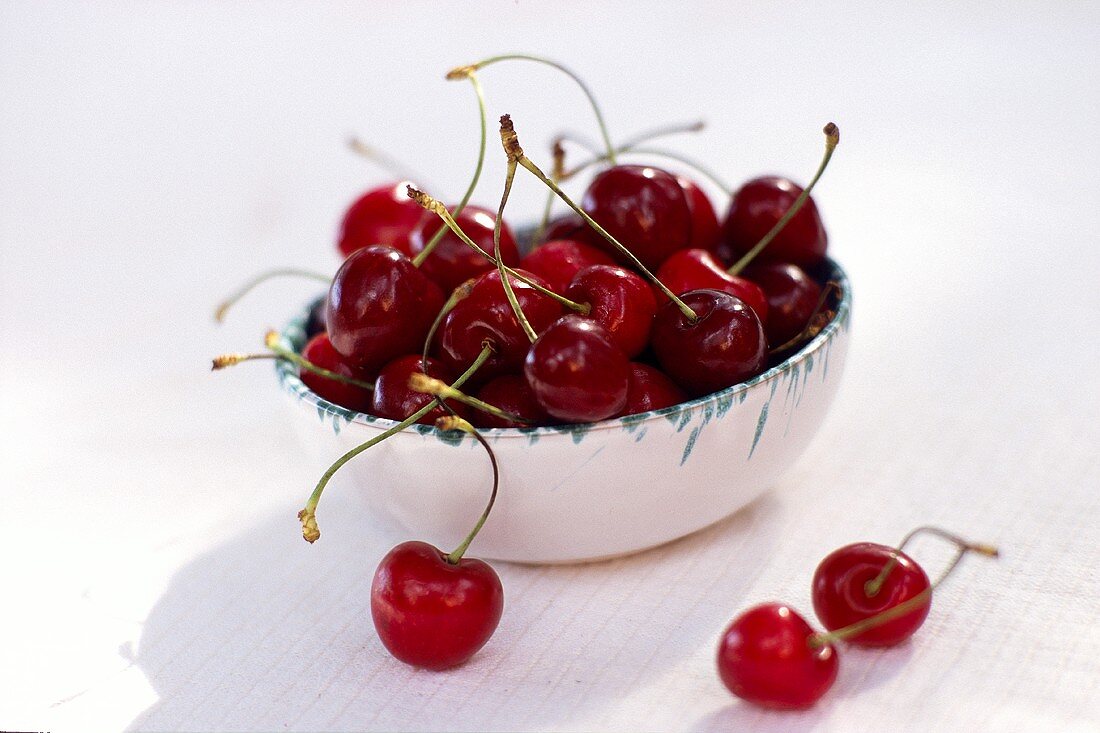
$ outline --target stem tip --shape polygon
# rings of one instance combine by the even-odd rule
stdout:
[[[827,138],[827,144],[830,147],[835,147],[839,142],[839,128],[835,123],[830,122],[824,127],[823,131]]]
[[[308,542],[312,544],[320,537],[320,532],[316,520],[315,514],[312,510],[306,509],[302,509],[297,516],[301,523],[303,538]]]

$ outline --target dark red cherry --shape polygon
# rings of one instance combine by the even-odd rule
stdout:
[[[388,184],[370,190],[354,202],[348,209],[341,224],[338,239],[338,248],[345,257],[362,248],[373,245],[384,245],[392,247],[406,254],[410,252],[409,238],[412,232],[423,218],[427,218],[423,209],[406,195],[407,180],[394,184]]]
[[[675,176],[663,170],[647,166],[621,165],[605,169],[590,184],[584,195],[582,207],[593,219],[637,256],[646,267],[655,271],[666,258],[676,251],[690,246],[692,239],[692,216],[685,193]],[[625,259],[594,231],[586,233],[586,241],[610,253],[620,262],[626,263]]]
[[[682,403],[687,400],[687,395],[667,376],[656,368],[643,363],[630,363],[630,377],[627,398],[627,404],[622,414],[631,415],[661,409]]]
[[[598,264],[613,265],[615,261],[604,252],[591,246],[575,240],[552,240],[539,245],[521,260],[521,267],[540,276],[547,283],[549,288],[556,293],[562,294],[579,271],[589,266]]]
[[[332,403],[357,412],[370,412],[373,398],[371,390],[324,377],[302,368],[299,375],[302,382],[319,396]],[[352,365],[332,347],[327,334],[322,332],[313,337],[302,350],[301,356],[314,365],[346,377],[369,383],[373,382],[375,376],[369,372]]]
[[[455,373],[460,373],[472,364],[482,350],[483,342],[488,342],[496,351],[479,370],[472,383],[475,387],[500,374],[520,372],[530,344],[506,297],[498,270],[491,270],[478,278],[466,298],[458,302],[444,320],[439,330],[438,354],[441,360]],[[521,281],[510,278],[516,298],[535,332],[539,333],[561,316],[562,307],[557,302]],[[545,284],[536,275],[520,270],[519,272],[540,284]]]
[[[930,588],[930,581],[923,569],[909,556],[897,549],[876,543],[865,542],[845,546],[828,555],[819,565],[813,577],[812,594],[815,612],[826,629],[833,631],[886,611],[917,596]],[[913,610],[893,619],[887,620],[847,639],[849,643],[868,646],[887,646],[896,644],[908,638],[922,625],[930,610],[931,596],[929,592],[924,602],[917,602]],[[867,585],[877,578],[893,557],[896,563],[873,594]]]
[[[438,287],[413,265],[406,256],[389,247],[374,245],[355,251],[343,264],[334,278],[328,295],[326,317],[329,337],[334,348],[350,362],[370,371],[380,369],[382,365],[403,354],[414,353],[421,348],[428,329],[442,307],[445,298]]]
[[[548,224],[543,234],[542,241],[547,242],[558,240],[579,240],[585,238],[588,227],[577,214],[570,212],[552,219]]]
[[[648,343],[654,314],[656,310],[656,299],[648,283],[639,275],[623,268],[611,265],[594,265],[579,271],[564,293],[566,297],[576,302],[590,304],[591,310],[586,316],[606,329],[613,343],[617,345],[628,358],[639,354]]]
[[[763,328],[755,312],[740,299],[720,291],[707,289],[686,292],[680,297],[697,314],[697,321],[691,322],[671,300],[659,307],[654,320],[651,343],[662,369],[691,396],[701,396],[739,383],[761,372],[766,364],[767,348]]]
[[[409,541],[396,546],[383,559],[376,570],[371,589],[371,613],[376,631],[384,646],[395,658],[410,665],[435,670],[441,670],[462,664],[484,646],[496,629],[503,610],[504,596],[500,579],[491,566],[481,560],[463,558],[453,565],[440,550],[425,542]]]
[[[768,302],[768,315],[764,322],[768,342],[773,348],[781,345],[798,335],[808,323],[816,308],[821,295],[821,288],[801,267],[788,263],[754,263],[744,270],[742,274],[761,288]]]
[[[812,645],[814,631],[804,619],[787,605],[773,603],[755,606],[734,619],[723,634],[718,646],[717,663],[720,679],[733,694],[753,704],[774,709],[803,709],[811,706],[824,695],[836,679],[838,668],[838,656],[832,644]]]
[[[771,176],[750,180],[734,193],[723,227],[723,242],[718,251],[722,259],[731,263],[747,252],[765,236],[793,204],[803,189],[788,179]],[[827,236],[812,196],[769,245],[763,249],[754,261],[759,262],[779,261],[794,263],[804,267],[812,267],[824,258],[827,246]]]
[[[675,294],[679,295],[690,290],[711,289],[723,291],[735,296],[746,302],[757,314],[764,323],[769,316],[768,305],[765,294],[760,286],[745,278],[729,274],[711,252],[696,248],[691,248],[674,253],[662,265],[657,274],[658,279]],[[662,293],[658,293],[658,302],[666,302],[666,296]]]
[[[424,373],[450,384],[454,379],[452,372],[435,359],[429,358],[426,373],[420,356],[414,354],[400,357],[388,363],[380,372],[375,383],[371,413],[377,416],[398,421],[403,420],[431,402],[435,398],[430,395],[412,390],[408,384],[410,376],[415,373]],[[450,414],[441,407],[436,407],[416,422],[433,426],[436,420]],[[451,401],[451,407],[462,416],[466,416],[466,406]]]
[[[570,423],[596,422],[621,413],[626,404],[629,381],[629,360],[613,342],[606,330],[592,320],[575,315],[568,315],[561,318],[543,332],[531,346],[524,365],[524,374],[539,403],[552,416]]]
[[[463,282],[493,268],[493,263],[467,245],[453,232],[448,229],[429,256],[420,264],[420,269],[445,291],[449,292]],[[494,214],[477,206],[467,206],[455,217],[455,221],[467,236],[489,254],[494,253],[493,232],[496,219]],[[435,215],[424,219],[413,231],[410,238],[410,257],[415,258],[444,223]],[[515,238],[510,228],[505,222],[501,228],[501,256],[506,265],[515,266],[520,262]]]
[[[689,209],[692,223],[692,232],[689,247],[703,249],[713,253],[716,252],[721,238],[721,229],[716,212],[709,198],[699,185],[687,177],[680,175],[676,178],[685,194]]]
[[[527,427],[550,424],[552,420],[536,399],[534,393],[523,376],[516,374],[509,374],[496,377],[485,385],[476,395],[479,399],[514,415],[525,418],[531,422],[520,423],[502,419],[479,410],[471,410],[472,420],[477,427],[488,428],[506,428]]]

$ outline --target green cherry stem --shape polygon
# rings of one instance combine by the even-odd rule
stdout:
[[[553,60],[539,56],[524,54],[506,54],[486,58],[476,63],[455,68],[446,75],[448,79],[460,78],[485,67],[502,61],[519,60],[525,60],[549,66],[569,76],[578,86],[586,96],[594,113],[607,151],[607,155],[612,164],[616,163],[615,150],[610,138],[604,118],[599,105],[586,83],[575,73],[567,67]]]
[[[348,139],[348,146],[351,151],[374,164],[393,177],[399,179],[416,181],[421,185],[427,185],[426,180],[401,161],[370,145],[358,137],[353,135]]]
[[[532,343],[537,340],[537,335],[525,315],[516,297],[507,272],[502,260],[500,244],[503,213],[509,197],[517,166],[516,162],[509,157],[507,166],[505,183],[502,196],[497,215],[493,233],[495,263],[499,272],[504,293],[516,317],[528,338]]]
[[[503,420],[525,424],[530,424],[532,421],[504,410],[492,404],[471,396],[452,386],[448,385],[441,380],[433,378],[423,373],[413,372],[409,378],[408,385],[410,389],[444,399],[452,399]]]
[[[469,79],[474,89],[477,99],[480,122],[480,139],[478,157],[474,173],[464,195],[455,208],[454,215],[459,215],[469,202],[478,184],[483,168],[487,143],[487,120],[486,105],[483,90],[480,83],[473,71],[464,76]],[[447,225],[442,225],[429,240],[424,247],[413,259],[413,265],[419,267],[435,248],[447,230]]]
[[[532,240],[536,244],[542,242],[550,220],[553,206],[556,196],[552,190],[548,190],[540,222],[534,233]],[[553,165],[551,176],[555,182],[561,182],[564,172],[565,150],[561,140],[555,140],[551,146]]]
[[[474,437],[486,451],[490,459],[493,475],[493,481],[491,493],[486,506],[472,530],[456,549],[446,556],[447,561],[453,565],[457,565],[473,540],[481,530],[491,512],[498,494],[499,480],[499,468],[494,452],[480,432],[467,421],[460,417],[453,415],[439,418],[436,422],[436,427],[442,430],[460,430],[468,433]]]
[[[933,526],[920,526],[909,532],[898,545],[897,549],[900,553],[916,536],[923,534],[931,534],[954,544],[958,551],[956,559],[937,583],[941,581],[954,567],[959,561],[963,553],[972,552],[995,558],[999,555],[999,550],[994,546],[984,543],[975,543],[955,534]],[[864,589],[868,597],[873,597],[879,593],[886,579],[899,562],[896,553],[884,566],[878,575],[865,583]]]
[[[839,142],[839,129],[834,123],[830,122],[823,129],[826,139],[825,153],[813,178],[790,207],[766,235],[727,270],[730,275],[738,275],[785,227],[788,223],[800,210],[808,199],[812,190],[819,180],[827,167],[835,149]]]
[[[456,287],[440,310],[430,327],[425,338],[421,355],[423,365],[427,365],[430,348],[436,333],[447,315],[459,302],[469,296],[476,279],[472,278]]]
[[[316,508],[323,492],[334,474],[347,463],[361,453],[413,424],[442,402],[437,398],[418,410],[408,417],[377,436],[352,449],[340,457],[325,471],[308,500],[305,506],[298,514],[304,539],[311,543],[319,539],[320,533],[316,519]],[[493,352],[492,348],[486,344],[474,362],[453,382],[453,386],[459,387],[466,381],[480,368]]]
[[[272,279],[279,277],[296,277],[316,280],[327,284],[331,283],[332,277],[317,272],[295,268],[281,268],[267,271],[256,276],[247,282],[215,308],[214,319],[219,323],[223,321],[228,311],[238,302],[258,286]]]
[[[560,189],[558,185],[544,174],[542,170],[527,157],[519,143],[510,115],[501,116],[501,138],[510,159],[515,161],[544,183],[591,227],[630,261],[634,267],[658,287],[669,299],[673,301],[685,316],[693,323],[698,320],[697,314],[669,289],[627,248],[595,221],[580,207]]]
[[[273,353],[257,353],[251,354],[233,353],[223,354],[213,358],[212,363],[212,371],[224,369],[246,361],[261,360],[279,360],[291,362],[301,369],[312,372],[328,379],[372,391],[375,384],[342,375],[314,364],[298,354],[282,345],[278,333],[270,330],[265,337],[265,345]]]

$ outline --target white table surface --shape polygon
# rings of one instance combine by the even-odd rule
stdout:
[[[0,730],[300,730],[304,729],[607,730],[1100,730],[1100,348],[1100,156],[1097,144],[1100,13],[1094,3],[913,5],[901,15],[870,2],[840,7],[533,3],[344,5],[197,3],[0,4],[0,485],[3,491]],[[735,181],[773,170],[806,179],[819,158],[821,124],[835,119],[843,141],[817,195],[836,255],[851,272],[856,300],[851,358],[836,406],[807,454],[773,491],[734,517],[689,538],[635,557],[575,568],[500,565],[508,608],[493,641],[467,666],[444,675],[411,670],[385,655],[369,624],[368,589],[375,563],[397,538],[376,533],[359,500],[327,496],[325,540],[310,548],[300,540],[294,515],[324,465],[301,458],[267,365],[211,376],[206,359],[218,352],[251,348],[315,289],[289,280],[258,292],[217,329],[210,307],[248,275],[274,265],[335,269],[332,232],[347,201],[384,175],[342,147],[353,132],[409,162],[445,198],[461,193],[477,143],[470,89],[441,80],[447,67],[508,50],[548,53],[580,70],[603,101],[613,136],[623,137],[661,123],[706,118],[706,132],[672,142]],[[928,522],[1002,545],[1001,561],[967,560],[939,594],[926,626],[911,642],[886,652],[843,649],[838,683],[815,709],[798,715],[763,712],[735,701],[718,682],[712,658],[719,631],[740,608],[777,598],[809,612],[809,576],[824,553],[856,539],[889,542]],[[545,160],[543,142],[563,127],[595,137],[591,117],[576,89],[550,71],[519,63],[482,74],[493,113],[512,112],[528,150]],[[479,200],[495,206],[503,165],[492,155]],[[524,179],[511,211],[535,211],[542,192]],[[916,553],[933,567],[943,552],[926,542]]]

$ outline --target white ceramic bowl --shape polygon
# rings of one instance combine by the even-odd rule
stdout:
[[[590,560],[636,552],[687,535],[730,515],[760,495],[799,457],[819,427],[837,390],[848,347],[851,303],[850,288],[842,268],[831,262],[831,277],[841,283],[842,293],[836,316],[816,338],[786,361],[746,382],[670,408],[592,424],[482,431],[496,453],[500,468],[500,487],[495,509],[471,548],[471,556],[530,563],[557,563]],[[338,472],[325,492],[360,491],[370,509],[392,528],[394,540],[422,539],[449,551],[463,539],[483,510],[492,482],[488,457],[472,436],[415,424],[356,457]],[[279,361],[276,374],[292,398],[305,448],[330,460],[396,424],[390,420],[353,412],[325,401],[303,385],[294,366]],[[285,329],[284,338],[298,350],[305,343],[306,310]],[[317,515],[323,533],[325,504],[323,500]]]

